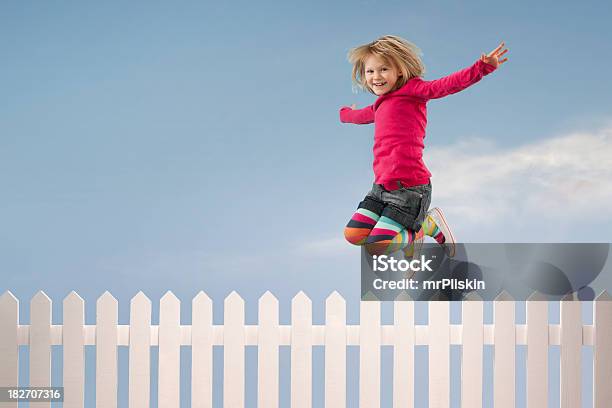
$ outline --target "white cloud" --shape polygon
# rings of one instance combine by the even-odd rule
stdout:
[[[449,216],[464,227],[475,223],[493,228],[502,224],[508,226],[528,219],[544,222],[553,222],[580,225],[586,214],[594,214],[606,221],[612,220],[612,127],[595,132],[577,132],[508,149],[504,149],[482,139],[471,139],[449,146],[426,149],[425,161],[434,172],[433,185],[433,204],[442,207]]]
[[[575,132],[510,148],[503,148],[486,139],[472,138],[444,147],[427,148],[425,161],[434,174],[432,206],[442,207],[460,242],[562,242],[607,241],[612,238],[605,228],[612,225],[612,126],[596,132]],[[355,255],[355,248],[346,242],[339,231],[335,237],[315,239],[294,246],[295,256],[346,259]]]

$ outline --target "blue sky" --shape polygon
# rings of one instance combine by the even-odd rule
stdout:
[[[510,50],[508,64],[469,90],[430,104],[425,160],[433,174],[433,204],[443,207],[459,238],[466,242],[611,242],[612,225],[612,83],[609,78],[612,9],[604,2],[387,2],[368,0],[296,3],[281,2],[81,3],[4,2],[0,7],[0,41],[3,57],[0,66],[0,256],[1,292],[8,289],[24,300],[42,288],[57,302],[75,288],[89,302],[108,289],[124,304],[140,289],[156,300],[169,288],[186,303],[201,288],[218,301],[235,289],[251,303],[270,288],[285,305],[301,289],[312,297],[315,310],[322,310],[323,298],[336,289],[355,307],[359,296],[358,250],[343,243],[342,228],[371,185],[372,126],[340,125],[337,112],[341,105],[373,103],[372,95],[352,93],[347,49],[386,34],[396,34],[415,42],[422,50],[429,80],[467,66],[504,39]]]

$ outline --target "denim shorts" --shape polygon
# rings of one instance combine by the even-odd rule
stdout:
[[[432,189],[430,182],[426,185],[420,185],[408,187],[402,187],[396,190],[390,191],[385,189],[382,185],[374,184],[371,191],[367,194],[365,199],[361,202],[360,207],[368,209],[382,216],[390,218],[407,228],[417,232],[420,229],[430,205]]]

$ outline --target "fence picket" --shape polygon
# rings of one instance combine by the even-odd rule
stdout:
[[[84,373],[84,301],[77,293],[73,291],[63,300],[63,328],[62,332],[63,352],[63,362],[64,408],[75,408],[84,407]]]
[[[312,408],[312,308],[311,301],[301,290],[292,300],[291,314],[292,318],[291,343],[291,408]]]
[[[11,292],[7,291],[0,297],[0,361],[3,361],[0,365],[0,385],[5,386],[18,386],[18,380],[19,357],[18,348],[19,303]],[[0,402],[0,408],[17,408],[17,402],[12,403],[6,402]]]
[[[30,387],[50,387],[51,381],[51,301],[44,292],[40,291],[31,299],[30,316]],[[41,402],[36,405],[45,408],[50,408],[50,402]]]
[[[429,303],[429,327],[428,331],[429,353],[429,406],[432,408],[448,408],[450,405],[450,351],[449,302],[443,301],[433,301]]]
[[[461,380],[461,407],[482,408],[483,375],[483,350],[484,338],[483,315],[483,301],[476,293],[470,293],[462,304],[462,335]]]
[[[450,344],[462,344],[461,407],[482,408],[483,347],[485,343],[494,345],[494,407],[505,408],[515,407],[515,348],[517,344],[527,344],[527,407],[546,407],[548,402],[548,350],[550,344],[561,345],[561,408],[573,408],[581,405],[581,353],[583,345],[593,345],[594,408],[607,408],[612,398],[609,381],[612,376],[612,297],[605,291],[594,301],[592,326],[582,326],[581,303],[569,295],[561,301],[561,323],[554,326],[548,324],[548,303],[543,295],[534,293],[527,299],[527,325],[515,324],[515,302],[505,290],[494,301],[494,325],[483,326],[483,300],[472,294],[462,303],[462,325],[449,325],[449,302],[435,301],[429,303],[429,325],[414,325],[414,301],[399,298],[394,304],[394,325],[381,326],[380,302],[361,301],[360,306],[360,325],[346,326],[346,301],[335,291],[325,300],[325,326],[312,326],[312,301],[301,291],[291,300],[291,326],[279,326],[278,299],[268,291],[259,300],[259,322],[257,326],[244,326],[244,300],[234,291],[225,299],[224,326],[213,326],[212,300],[202,291],[192,301],[192,326],[180,327],[180,300],[168,291],[160,301],[160,325],[151,327],[151,301],[140,291],[130,302],[130,326],[118,326],[117,300],[107,291],[96,302],[96,325],[84,326],[84,301],[73,291],[63,301],[63,325],[52,326],[51,300],[41,291],[31,299],[30,325],[19,325],[19,302],[9,291],[0,296],[0,386],[19,386],[19,345],[30,345],[30,386],[47,387],[51,385],[51,345],[63,345],[64,407],[84,407],[84,345],[96,345],[96,408],[117,408],[117,346],[129,346],[129,408],[150,407],[150,346],[159,345],[159,373],[158,406],[178,407],[180,403],[180,346],[192,345],[192,407],[212,408],[213,345],[224,345],[223,404],[226,408],[245,407],[245,345],[258,345],[258,407],[279,408],[279,345],[291,344],[291,408],[312,408],[312,344],[325,345],[325,407],[346,408],[346,357],[348,344],[360,346],[359,407],[380,408],[381,344],[394,346],[393,407],[414,407],[414,347],[416,343],[429,345],[429,407],[450,407]],[[17,408],[17,403],[0,403],[0,408]],[[37,403],[49,408],[51,403]]]
[[[415,341],[414,318],[414,303],[407,295],[401,299],[394,301],[394,319],[393,352],[393,408],[414,408],[414,349]]]
[[[129,396],[129,408],[148,408],[150,405],[150,361],[151,339],[151,302],[143,292],[139,292],[130,302],[130,322],[129,345],[129,378],[128,382]]]
[[[594,306],[594,314],[593,321],[595,329],[595,337],[593,357],[594,361],[594,408],[604,408],[609,407],[612,397],[612,388],[609,381],[612,377],[612,347],[610,346],[612,337],[612,297],[605,290],[595,299]]]
[[[96,408],[117,408],[117,363],[118,315],[118,306],[117,301],[109,292],[105,292],[97,301],[96,312]]]
[[[232,292],[225,300],[224,317],[224,360],[223,403],[225,408],[233,408],[244,407],[245,371],[245,338],[244,315],[244,301],[236,292]]]
[[[259,299],[258,334],[258,407],[274,408],[278,408],[279,403],[279,319],[278,300],[268,291]]]
[[[380,407],[380,367],[381,343],[380,302],[372,301],[360,301],[360,318],[359,339],[360,347],[359,392],[359,406],[366,408],[376,408]]]
[[[325,330],[325,407],[330,408],[346,408],[346,347],[347,343],[346,326],[346,303],[344,299],[338,292],[334,291],[326,300],[325,313],[326,313]]]
[[[548,309],[548,303],[545,296],[541,293],[535,292],[528,299],[526,303],[527,337],[527,408],[546,408],[548,405],[548,362],[549,338]]]
[[[159,346],[159,368],[158,403],[160,407],[179,407],[180,401],[180,302],[176,296],[169,290],[160,300]]]
[[[560,408],[567,408],[579,407],[581,404],[581,357],[582,335],[581,312],[581,302],[573,300],[573,294],[570,294],[561,300],[561,330],[560,363],[561,391]]]
[[[212,408],[212,391],[213,369],[212,363],[213,355],[213,325],[212,302],[210,298],[203,292],[199,292],[192,301],[192,408]]]
[[[515,408],[515,351],[516,341],[515,318],[515,304],[514,300],[505,290],[496,297],[494,304],[494,402],[495,408]]]

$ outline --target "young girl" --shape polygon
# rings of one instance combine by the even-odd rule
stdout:
[[[345,123],[366,124],[375,123],[373,171],[376,177],[372,189],[361,202],[345,229],[345,237],[351,244],[364,245],[371,254],[389,253],[406,248],[416,240],[422,240],[424,234],[433,237],[439,244],[444,245],[449,256],[455,256],[455,241],[439,207],[428,211],[431,198],[430,174],[422,159],[427,118],[425,105],[429,100],[443,97],[460,91],[474,84],[508,60],[499,58],[507,52],[503,42],[489,54],[484,54],[471,66],[448,76],[432,81],[423,81],[424,67],[417,47],[400,37],[389,35],[351,50],[348,57],[353,66],[352,79],[359,86],[378,96],[374,104],[358,110],[353,106],[340,108],[340,120]]]

